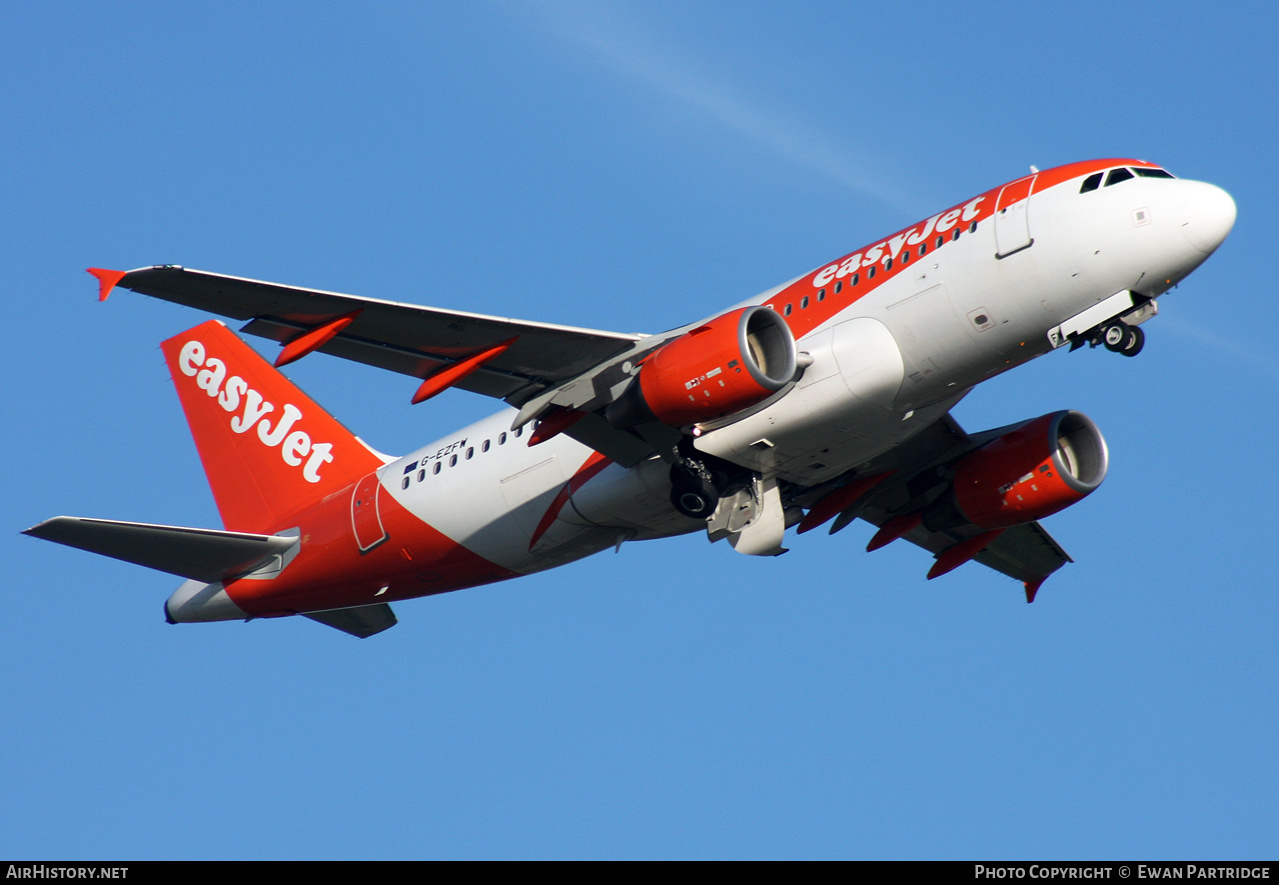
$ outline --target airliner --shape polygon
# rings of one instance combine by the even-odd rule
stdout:
[[[282,285],[162,264],[125,272],[92,267],[103,301],[116,286],[246,323],[239,330],[282,346],[272,366],[220,320],[209,320],[163,342],[164,353],[224,526],[213,529],[60,516],[28,529],[26,534],[185,577],[163,608],[169,624],[301,615],[363,639],[397,623],[390,603],[481,585],[549,569],[625,543],[700,532],[749,556],[782,555],[788,527],[802,534],[829,523],[832,534],[860,518],[876,527],[868,551],[902,539],[932,553],[931,580],[972,561],[1022,583],[1027,602],[1070,557],[1038,522],[1089,495],[1106,477],[1109,457],[1103,435],[1085,414],[1065,409],[974,434],[963,430],[949,412],[977,384],[1054,350],[1098,347],[1130,357],[1140,352],[1158,300],[1209,257],[1234,227],[1237,206],[1226,191],[1135,159],[1103,159],[1030,172],[858,249],[708,318],[656,335],[622,334],[434,308]],[[454,387],[501,399],[508,408],[399,458],[367,446],[287,379],[278,369],[317,351],[415,378],[414,404]]]

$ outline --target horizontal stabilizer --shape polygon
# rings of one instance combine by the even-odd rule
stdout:
[[[360,638],[366,638],[396,625],[398,621],[389,604],[383,603],[348,608],[306,613],[305,617]]]
[[[45,521],[27,530],[24,534],[207,583],[221,581],[253,571],[283,555],[299,538],[206,529],[60,516]]]

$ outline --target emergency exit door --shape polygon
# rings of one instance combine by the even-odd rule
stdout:
[[[1033,174],[1003,186],[998,196],[994,216],[994,224],[997,258],[1003,258],[1029,247],[1034,243],[1029,226],[1029,204],[1037,174]]]

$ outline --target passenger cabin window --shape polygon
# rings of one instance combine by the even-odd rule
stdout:
[[[1105,184],[1106,187],[1131,179],[1135,177],[1131,171],[1126,168],[1119,168],[1111,171],[1107,177]]]
[[[1082,184],[1080,189],[1080,193],[1086,193],[1097,189],[1101,184],[1104,173],[1099,172],[1087,177]]]

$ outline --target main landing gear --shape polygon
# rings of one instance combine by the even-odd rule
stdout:
[[[732,494],[751,481],[749,473],[729,463],[697,451],[693,446],[691,439],[686,439],[676,447],[670,474],[672,486],[670,499],[673,506],[682,514],[694,519],[707,519],[715,512],[721,498]]]
[[[1136,356],[1143,348],[1145,341],[1144,333],[1139,327],[1120,322],[1115,322],[1103,327],[1099,335],[1100,341],[1108,350],[1130,357]]]
[[[713,514],[719,502],[720,495],[713,483],[693,472],[681,470],[677,467],[672,470],[672,481],[671,502],[680,513],[694,519],[707,519]]]

